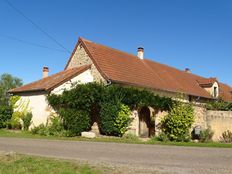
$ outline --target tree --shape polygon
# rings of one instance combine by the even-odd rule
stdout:
[[[23,84],[21,79],[17,77],[15,77],[9,74],[5,73],[0,76],[0,105],[6,105],[8,104],[9,96],[8,92],[10,89],[22,86],[22,84]]]

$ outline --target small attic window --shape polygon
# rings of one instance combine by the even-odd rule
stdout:
[[[214,87],[213,92],[213,97],[216,98],[218,97],[218,88],[216,87]]]

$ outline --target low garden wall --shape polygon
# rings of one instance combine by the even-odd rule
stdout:
[[[207,111],[206,114],[206,122],[208,127],[212,127],[211,128],[214,132],[213,140],[218,141],[222,135],[223,132],[227,130],[228,130],[232,131],[232,111]]]
[[[193,126],[193,127],[198,126],[199,126],[203,129],[210,128],[212,129],[214,133],[213,140],[215,141],[219,141],[222,135],[222,133],[228,130],[232,131],[232,111],[219,111],[207,110],[204,108],[196,106],[194,106],[195,114],[195,122]]]

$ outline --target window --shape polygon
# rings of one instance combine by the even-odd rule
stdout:
[[[218,95],[218,91],[217,87],[214,87],[213,96],[215,99]]]

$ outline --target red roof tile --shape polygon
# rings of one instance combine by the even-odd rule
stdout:
[[[200,86],[203,85],[208,85],[218,80],[214,78],[206,78],[179,70],[175,68],[159,63],[146,59],[141,60],[137,56],[130,54],[111,48],[80,38],[66,66],[65,70],[61,72],[40,80],[18,88],[12,90],[9,92],[13,93],[42,90],[48,91],[53,89],[59,85],[79,74],[84,71],[90,67],[90,65],[84,66],[78,68],[66,69],[71,59],[74,54],[76,49],[79,44],[83,45],[86,51],[101,74],[106,80],[111,80],[112,82],[147,88],[178,93],[183,93],[195,96],[198,96],[206,98],[211,98],[210,94]],[[228,101],[232,101],[232,97],[231,93],[232,89],[231,87],[225,84],[217,82],[219,83],[220,97],[224,100]]]
[[[113,82],[149,88],[167,91],[181,93],[190,94],[188,95],[198,96],[206,98],[211,98],[210,94],[198,84],[202,82],[210,83],[216,79],[212,78],[206,78],[182,71],[172,67],[159,63],[146,59],[141,60],[137,56],[130,54],[111,48],[93,42],[82,38],[80,38],[77,45],[81,43],[84,47],[96,66],[99,70],[102,75]],[[230,95],[228,91],[224,91],[224,97]],[[228,86],[231,90],[232,88]]]
[[[211,87],[216,81],[217,83],[217,79],[215,78],[198,78],[197,81],[200,86],[205,87]]]
[[[232,101],[232,88],[228,85],[227,84],[219,83],[219,94],[220,92],[219,96],[225,101]]]
[[[60,72],[42,79],[31,83],[17,88],[13,89],[8,92],[12,93],[15,93],[37,91],[49,91],[60,85],[76,76],[81,73],[90,68],[90,65],[85,65],[83,66],[78,68],[74,68],[66,70]]]

